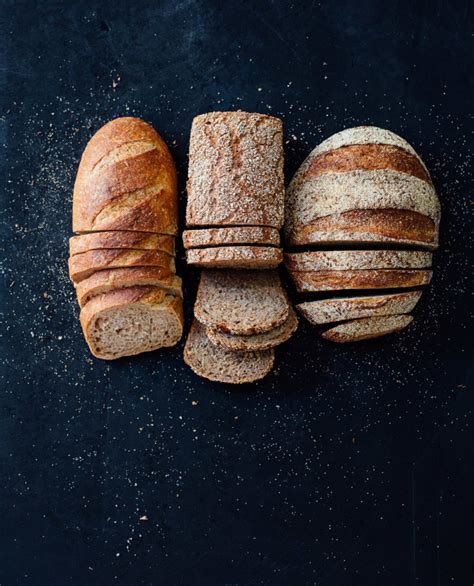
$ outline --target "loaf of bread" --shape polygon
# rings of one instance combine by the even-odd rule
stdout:
[[[247,226],[239,227],[190,229],[183,232],[183,243],[185,249],[200,248],[205,248],[217,246],[242,245],[253,245],[280,246],[280,237],[279,232],[275,228]]]
[[[198,116],[193,121],[190,140],[186,220],[187,226],[267,226],[281,229],[284,219],[284,186],[282,124],[280,119],[267,115],[238,111],[234,112],[214,112]]]
[[[180,298],[169,294],[163,289],[148,287],[133,287],[111,291],[92,298],[81,310],[80,319],[85,338],[93,355],[99,358],[110,360],[175,345],[182,336],[183,322],[182,302]]]
[[[83,234],[71,237],[69,243],[70,256],[91,250],[104,249],[116,249],[159,250],[175,256],[175,239],[173,236],[142,232],[122,231],[111,231],[109,232],[99,232]]]
[[[285,228],[286,241],[291,246],[351,242],[357,243],[390,242],[432,249],[437,248],[440,213],[440,205],[427,169],[412,147],[400,137],[386,130],[374,127],[361,127],[345,130],[333,136],[314,149],[295,175],[287,190]]]
[[[74,188],[73,201],[73,231],[78,233],[97,231],[134,231],[176,235],[177,231],[177,183],[175,165],[166,144],[151,126],[137,118],[125,117],[113,120],[98,130],[86,146],[79,167]]]

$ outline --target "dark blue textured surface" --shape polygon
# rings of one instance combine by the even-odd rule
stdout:
[[[473,31],[472,2],[422,1],[260,2],[176,1],[16,2],[0,1],[0,173],[1,271],[0,585],[231,585],[404,586],[472,586],[473,517],[472,338],[472,161]],[[345,127],[367,122],[389,128],[408,139],[426,161],[440,194],[443,212],[441,241],[433,283],[416,309],[414,325],[399,336],[342,348],[322,342],[308,323],[278,353],[277,371],[259,384],[237,391],[196,378],[181,360],[182,347],[108,364],[91,359],[83,342],[66,265],[73,180],[80,154],[92,132],[115,116],[133,114],[150,121],[172,147],[184,189],[188,135],[193,115],[210,110],[238,108],[282,115],[286,134],[286,180],[318,141]],[[187,291],[188,322],[197,274],[180,264]]]

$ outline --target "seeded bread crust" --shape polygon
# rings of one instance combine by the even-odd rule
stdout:
[[[280,246],[280,236],[277,229],[265,227],[242,227],[212,228],[205,228],[183,231],[183,243],[185,249],[200,248],[229,245],[255,245]]]
[[[98,130],[88,143],[82,156],[75,183],[73,198],[73,232],[84,232],[125,230],[175,235],[177,231],[177,183],[175,166],[167,146],[153,128],[140,119],[128,117],[114,119]]]
[[[163,270],[159,267],[132,267],[128,268],[104,270],[96,272],[76,285],[76,294],[80,307],[83,307],[92,297],[118,289],[140,286],[151,286],[163,289],[167,292],[179,297],[183,297],[182,288],[182,281],[180,277],[174,275],[168,276],[163,276]]]
[[[211,342],[229,350],[238,351],[247,351],[264,350],[276,347],[289,339],[297,329],[298,325],[298,319],[295,312],[290,305],[289,317],[279,326],[269,331],[264,333],[245,336],[232,335],[216,329],[207,329],[207,334]]]
[[[221,247],[206,248],[186,250],[187,264],[208,268],[258,269],[272,269],[277,267],[283,260],[283,254],[282,249],[271,247],[249,246],[225,246]]]
[[[261,351],[244,352],[228,350],[213,344],[206,335],[205,327],[194,319],[184,349],[184,360],[198,376],[217,382],[232,384],[241,384],[254,382],[261,379],[271,371],[274,363],[274,353],[272,349]]]
[[[238,335],[249,335],[268,331],[280,325],[288,318],[290,305],[277,271],[214,270],[206,269],[201,272],[201,277],[194,308],[195,317],[207,327]]]
[[[69,243],[70,256],[91,250],[104,249],[117,249],[160,250],[174,256],[175,254],[175,240],[173,236],[142,232],[122,231],[114,231],[110,232],[100,232],[77,235],[70,238]]]
[[[313,325],[319,325],[348,320],[370,317],[376,317],[408,313],[412,311],[421,297],[422,291],[409,292],[381,295],[335,298],[305,302],[296,306],[297,310]]]
[[[413,320],[412,315],[396,315],[392,316],[364,318],[342,323],[324,332],[321,336],[327,340],[339,343],[348,343],[371,339],[383,336],[400,331],[409,325]]]
[[[432,271],[426,270],[378,269],[376,270],[343,270],[339,271],[333,270],[328,270],[300,272],[294,271],[290,273],[298,292],[311,292],[337,290],[360,289],[404,288],[428,285],[432,276]]]
[[[384,269],[419,269],[432,267],[432,253],[423,251],[389,250],[336,250],[334,251],[316,251],[293,253],[284,253],[285,265],[289,271],[347,270]]]
[[[164,290],[151,287],[133,287],[112,291],[93,298],[81,309],[80,320],[84,335],[92,354],[98,358],[111,360],[125,356],[130,356],[158,349],[175,345],[182,336],[183,320],[182,299],[168,294]],[[114,351],[112,347],[116,347],[122,333],[120,329],[126,325],[127,320],[129,328],[136,328],[136,334],[131,333],[128,348],[124,348],[119,352]],[[106,340],[107,335],[102,324],[108,319],[118,320],[121,328],[115,328]],[[131,320],[124,319],[133,310],[139,310],[139,314]],[[153,320],[160,319],[160,329],[152,331]],[[144,333],[149,337],[150,341],[142,340]],[[153,336],[157,336],[160,339],[153,342]],[[124,315],[123,319],[119,319],[121,311]]]
[[[186,215],[187,226],[270,226],[278,229],[282,227],[284,219],[284,188],[282,122],[278,118],[261,114],[237,111],[233,112],[214,112],[197,116],[192,123],[189,151],[189,176],[187,186],[188,197]]]
[[[105,249],[101,250],[91,250],[87,252],[77,254],[69,258],[69,274],[71,279],[74,283],[78,283],[89,277],[94,273],[101,270],[117,268],[153,266],[162,268],[163,276],[169,276],[175,273],[175,261],[173,257],[164,252],[152,250]]]

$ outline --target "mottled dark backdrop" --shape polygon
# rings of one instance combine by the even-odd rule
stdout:
[[[468,0],[287,2],[283,1],[225,2],[214,0],[0,1],[0,220],[1,224],[0,559],[0,585],[167,585],[472,586],[474,462],[471,311],[473,207],[472,196],[473,3]],[[197,378],[182,361],[182,347],[108,364],[91,359],[83,340],[66,265],[73,179],[82,149],[93,132],[109,119],[131,113],[151,122],[171,146],[184,190],[188,135],[193,116],[209,110],[239,108],[282,116],[286,133],[286,180],[319,141],[342,128],[367,122],[389,128],[410,141],[426,161],[440,195],[443,213],[440,250],[436,255],[434,281],[416,309],[414,324],[401,335],[345,348],[322,342],[306,322],[278,354],[276,371],[263,382],[238,391]],[[197,275],[180,264],[186,287],[188,324]]]

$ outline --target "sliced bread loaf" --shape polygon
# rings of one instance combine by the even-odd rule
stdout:
[[[70,278],[74,283],[78,283],[100,270],[138,266],[149,266],[160,267],[164,277],[175,273],[175,261],[173,257],[161,251],[151,250],[107,249],[101,250],[92,250],[72,256],[68,260]]]
[[[303,271],[291,271],[291,276],[299,292],[310,292],[334,290],[359,289],[404,288],[426,285],[431,281],[432,271],[424,270],[378,269],[380,270],[328,270],[301,272]]]
[[[224,270],[202,270],[201,277],[194,308],[195,317],[208,328],[219,329],[232,334],[243,335],[266,332],[282,324],[288,317],[290,305],[281,284],[279,275],[276,271]]]
[[[268,226],[281,229],[284,218],[284,187],[282,123],[280,119],[262,114],[236,111],[232,112],[214,112],[198,116],[193,120],[189,149],[189,171],[186,219],[187,226]]]
[[[154,267],[134,267],[104,270],[98,271],[93,274],[76,285],[76,293],[79,304],[82,308],[92,297],[114,290],[128,287],[143,286],[150,286],[164,289],[167,292],[176,296],[182,297],[182,283],[181,278],[175,275],[163,276],[163,269],[160,267]]]
[[[264,350],[278,346],[289,339],[296,330],[298,325],[298,320],[291,305],[288,318],[280,325],[267,332],[245,336],[241,335],[234,335],[215,329],[207,329],[207,334],[209,338],[213,343],[233,351],[245,351]]]
[[[194,319],[184,349],[184,360],[197,375],[213,381],[232,384],[240,384],[253,382],[262,378],[268,374],[273,367],[274,359],[274,353],[272,349],[261,351],[247,352],[231,351],[213,344],[206,334],[205,327]]]
[[[98,232],[78,235],[70,238],[69,242],[70,252],[71,256],[91,250],[100,249],[125,249],[148,250],[159,250],[174,256],[175,252],[175,240],[173,236],[142,232],[124,231],[112,231],[108,232]]]
[[[92,354],[98,358],[110,360],[125,356],[130,356],[164,347],[174,346],[182,336],[183,321],[182,302],[181,298],[166,294],[166,290],[149,287],[134,287],[114,291],[94,297],[82,308],[80,318],[83,332]]]
[[[316,325],[368,317],[374,317],[409,313],[415,306],[422,295],[421,291],[408,292],[383,295],[365,296],[326,299],[306,302],[300,304],[295,307],[311,324]]]
[[[186,258],[188,264],[209,268],[272,269],[277,267],[283,261],[283,254],[280,248],[257,246],[222,246],[220,247],[192,249],[186,251]]]
[[[216,246],[235,245],[243,245],[241,244],[255,245],[280,246],[280,235],[278,229],[267,227],[241,226],[239,227],[213,228],[206,228],[187,230],[183,231],[183,243],[185,249],[198,248],[204,248]]]
[[[293,253],[288,253],[284,255],[286,268],[291,271],[346,270],[385,269],[401,268],[406,269],[418,269],[431,267],[432,256],[430,252],[398,250],[337,250],[333,251],[317,251]]]
[[[342,323],[324,332],[321,337],[334,342],[343,343],[353,342],[375,338],[399,331],[408,326],[413,320],[412,315],[394,315],[392,316],[363,318]]]

